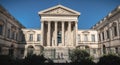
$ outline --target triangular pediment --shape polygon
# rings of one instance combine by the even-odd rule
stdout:
[[[65,7],[61,5],[57,5],[57,6],[52,7],[45,10],[39,12],[40,15],[44,14],[43,15],[47,14],[54,15],[80,15],[80,13],[69,8]]]

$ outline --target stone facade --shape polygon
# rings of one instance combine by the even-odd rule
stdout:
[[[15,58],[23,58],[31,54],[41,55],[42,53],[47,58],[53,59],[56,62],[64,62],[69,61],[69,54],[71,51],[71,50],[76,48],[81,49],[86,49],[90,54],[92,56],[96,58],[100,57],[100,55],[106,54],[111,52],[119,54],[120,44],[120,6],[118,7],[99,22],[90,29],[88,30],[79,30],[78,27],[78,18],[80,15],[80,13],[71,9],[61,5],[57,5],[57,6],[52,7],[39,12],[38,13],[40,17],[41,25],[41,29],[27,29],[22,25],[12,16],[1,6],[0,7],[0,54],[5,54],[13,56]]]
[[[24,26],[20,24],[17,20],[6,11],[6,9],[4,9],[1,5],[0,8],[0,54],[9,55],[15,57],[19,56],[21,58],[25,55],[23,54],[24,52],[24,44],[21,44],[21,43],[23,39],[22,38],[23,34],[21,28],[26,28]]]
[[[99,55],[101,55],[111,53],[120,54],[120,6],[119,6],[116,8],[105,17],[99,22],[91,28],[98,31],[99,46],[99,51],[100,49]]]
[[[48,58],[52,59],[56,62],[62,62],[58,60],[60,60],[69,61],[69,55],[70,51],[76,48],[83,49],[87,49],[92,56],[97,57],[98,57],[98,51],[97,53],[98,46],[97,31],[95,30],[78,30],[78,18],[80,14],[79,12],[73,10],[68,8],[61,5],[57,5],[57,6],[52,7],[42,11],[38,12],[39,16],[40,14],[41,22],[41,30],[29,29],[23,29],[24,35],[25,35],[26,43],[26,47],[25,45],[26,50],[28,50],[28,47],[31,46],[31,51],[34,51],[33,54],[41,54],[43,53],[47,59]],[[36,42],[37,38],[36,34],[40,34],[41,36],[40,41],[37,45]],[[43,50],[43,52],[40,53],[36,47],[37,46],[39,46],[39,49]],[[33,40],[31,42],[26,40],[29,40],[31,38],[31,34],[32,34]],[[28,51],[26,51],[25,54],[26,57],[28,53]],[[78,36],[80,35],[80,37]],[[79,40],[78,38],[79,37]],[[80,40],[82,41],[79,41]],[[44,47],[44,50],[43,49]]]

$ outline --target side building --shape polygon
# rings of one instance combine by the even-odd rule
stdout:
[[[83,49],[87,50],[91,56],[93,56],[96,60],[99,56],[98,55],[99,51],[98,53],[98,34],[96,30],[88,29],[90,30],[78,30],[77,37],[78,44],[77,42],[76,47],[76,48]]]
[[[116,8],[105,17],[91,28],[98,31],[99,48],[100,51],[99,55],[107,54],[110,53],[114,53],[119,55],[120,53],[120,6],[119,6]]]
[[[23,41],[24,37],[23,33],[22,32],[21,28],[26,28],[21,24],[10,14],[9,14],[7,10],[0,5],[0,54],[13,56],[14,58],[18,57],[21,58],[25,55],[23,54],[24,52],[24,44],[20,43]]]

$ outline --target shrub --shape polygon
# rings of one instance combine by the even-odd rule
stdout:
[[[99,63],[98,61],[97,65],[120,65],[120,57],[116,55],[112,54],[107,54],[109,55],[105,55],[101,57],[100,56]]]

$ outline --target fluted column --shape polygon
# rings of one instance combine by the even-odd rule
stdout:
[[[55,46],[57,46],[57,22],[55,22]]]
[[[50,35],[51,28],[51,24],[52,23],[48,22],[48,29],[47,40],[47,46],[50,46],[50,40],[51,36],[50,38],[51,33]]]
[[[64,22],[62,22],[62,44],[65,45],[64,42],[64,28],[65,30],[64,26]]]
[[[70,46],[71,44],[71,22],[69,20],[68,25],[68,30],[69,36],[68,39],[69,37],[68,42]]]
[[[75,40],[74,46],[78,43],[77,34],[78,29],[77,31],[78,28],[77,21],[75,23],[75,31],[76,37],[75,35],[76,42]]]
[[[41,28],[42,32],[41,39],[41,45],[44,45],[44,22],[41,22]]]

